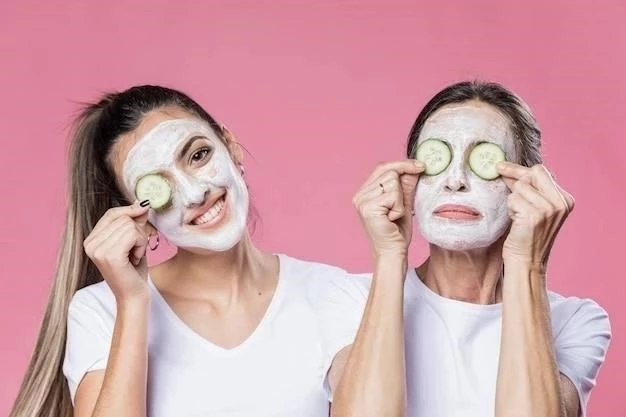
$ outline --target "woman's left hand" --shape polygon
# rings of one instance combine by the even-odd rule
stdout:
[[[505,262],[521,262],[544,271],[554,241],[560,229],[567,217],[574,207],[574,198],[556,183],[548,170],[542,165],[536,165],[530,168],[509,162],[501,162],[497,168],[507,186],[512,192],[508,198],[508,208],[512,223],[509,233],[504,243],[503,256]]]

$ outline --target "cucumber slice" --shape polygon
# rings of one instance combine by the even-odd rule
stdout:
[[[425,164],[425,169],[424,173],[427,175],[436,175],[444,171],[449,165],[452,159],[452,152],[449,146],[444,142],[438,139],[428,139],[419,145],[416,154],[415,158]]]
[[[484,142],[475,146],[472,150],[469,156],[469,167],[479,177],[486,180],[492,180],[499,177],[496,167],[497,163],[506,160],[505,154],[501,147],[493,143]]]
[[[149,200],[151,208],[158,210],[166,208],[170,204],[172,195],[172,189],[168,180],[159,174],[147,174],[139,179],[136,184],[135,191],[135,195],[139,201]]]

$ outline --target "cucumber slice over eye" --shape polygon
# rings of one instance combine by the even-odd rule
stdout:
[[[151,208],[158,210],[166,208],[170,204],[172,195],[172,189],[168,180],[159,174],[147,174],[139,179],[136,184],[135,191],[135,195],[139,201],[149,200]]]
[[[486,180],[492,180],[498,178],[499,174],[496,169],[496,163],[506,160],[505,154],[501,147],[493,143],[484,142],[475,146],[472,150],[469,156],[469,167],[479,177]]]
[[[444,171],[449,165],[452,159],[452,152],[449,146],[444,142],[438,139],[428,139],[419,145],[415,156],[417,160],[423,162],[425,165],[425,169],[424,173],[427,175],[436,175]]]

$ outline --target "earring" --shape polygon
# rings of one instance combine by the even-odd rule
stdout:
[[[148,243],[150,250],[153,251],[157,249],[159,245],[160,241],[159,235],[157,232],[154,236],[156,236],[156,242],[154,246],[150,243],[150,239],[153,237],[151,236],[150,236]]]

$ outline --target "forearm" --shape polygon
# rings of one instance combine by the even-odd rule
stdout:
[[[560,386],[560,379],[553,346],[549,301],[545,285],[545,277],[544,272],[521,263],[505,263],[505,268],[503,284],[503,310],[501,346],[496,395],[496,417],[563,417],[565,413]]]
[[[118,308],[109,357],[101,390],[92,417],[146,417],[146,396],[148,351],[147,347],[149,311],[150,305],[148,300],[131,300],[124,302],[118,302]]]
[[[407,265],[406,256],[395,255],[377,258],[372,285],[359,330],[349,356],[341,379],[335,391],[331,416],[336,417],[359,416],[357,417],[399,417],[404,415],[405,403],[405,371],[404,348],[403,307],[403,288]]]

